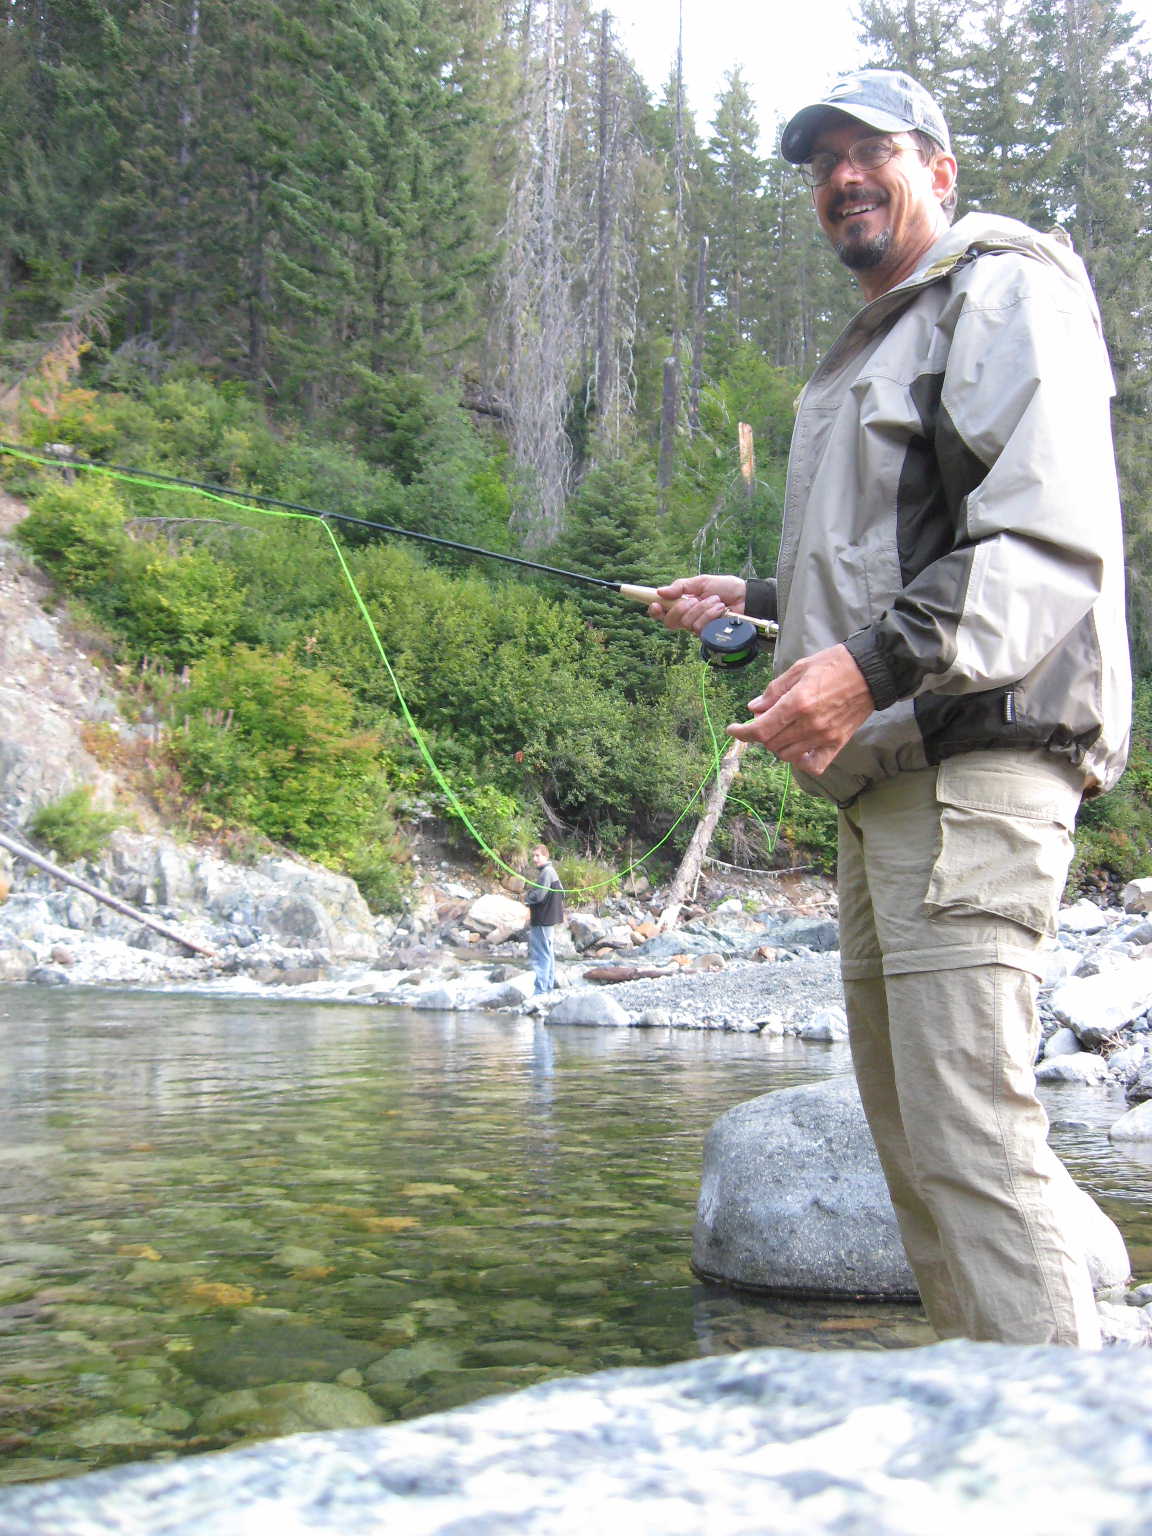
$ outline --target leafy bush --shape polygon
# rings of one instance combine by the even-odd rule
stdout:
[[[515,797],[490,784],[477,784],[469,779],[453,785],[460,807],[450,803],[445,804],[446,813],[461,823],[461,831],[471,838],[462,818],[464,814],[487,849],[514,867],[524,862],[531,847],[537,840],[532,820],[525,809]]]
[[[208,808],[226,821],[245,823],[303,853],[321,858],[364,857],[364,843],[372,844],[378,816],[387,798],[386,766],[377,736],[354,729],[354,701],[345,689],[323,671],[304,666],[292,658],[241,646],[226,657],[210,657],[191,668],[189,685],[178,702],[179,719],[172,745],[187,783],[197,791]]]
[[[600,860],[567,852],[554,854],[553,863],[563,887],[573,895],[565,898],[570,904],[583,901],[596,902],[615,891],[620,883],[617,871]]]
[[[126,581],[109,607],[113,607],[122,632],[137,654],[162,656],[177,666],[185,665],[230,642],[239,622],[244,599],[232,571],[206,551],[194,548],[168,556],[153,546],[133,545],[121,568]]]
[[[1076,849],[1069,877],[1069,887],[1074,891],[1081,888],[1087,876],[1100,872],[1124,881],[1152,875],[1152,680],[1140,679],[1135,686],[1133,710],[1133,731],[1128,766],[1118,785],[1108,794],[1083,802],[1076,834]]]
[[[111,482],[90,476],[73,484],[45,476],[30,514],[18,527],[17,537],[52,575],[68,588],[84,595],[105,588],[126,557],[129,541],[124,525],[126,516],[124,503]]]
[[[90,786],[80,786],[40,809],[29,823],[29,830],[35,841],[52,851],[62,863],[69,864],[82,859],[94,859],[99,855],[112,832],[123,822],[117,814],[96,809],[92,802],[93,791]]]

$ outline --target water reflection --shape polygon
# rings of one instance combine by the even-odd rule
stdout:
[[[759,1093],[849,1069],[846,1047],[708,1033],[554,1029],[531,1020],[169,995],[0,988],[0,1334],[0,1441],[8,1451],[6,1478],[32,1477],[228,1444],[243,1432],[220,1416],[222,1393],[282,1381],[334,1381],[365,1395],[385,1419],[426,1412],[559,1373],[679,1359],[769,1343],[805,1348],[888,1348],[927,1339],[916,1309],[759,1301],[695,1283],[687,1267],[703,1133],[722,1110]],[[1059,1089],[1052,1097],[1057,1147],[1125,1229],[1139,1267],[1152,1272],[1152,1168],[1112,1151],[1103,1132],[1125,1105],[1101,1090]]]

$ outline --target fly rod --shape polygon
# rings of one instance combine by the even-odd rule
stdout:
[[[80,457],[72,452],[62,453],[56,444],[36,452],[22,446],[0,441],[0,451],[54,467],[90,469],[110,476],[205,492],[210,495],[243,499],[272,508],[298,513],[323,521],[348,524],[535,571],[564,580],[615,592],[628,600],[647,606],[660,600],[657,588],[608,580],[374,520],[275,498],[259,493],[137,468],[108,464]],[[772,621],[727,611],[704,627],[700,634],[702,660],[722,670],[732,670],[748,664],[757,656],[762,641],[774,637],[777,627]]]

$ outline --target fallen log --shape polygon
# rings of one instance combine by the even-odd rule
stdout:
[[[119,913],[159,933],[164,937],[206,957],[215,958],[215,951],[192,940],[143,913],[80,877],[71,873],[5,834],[0,833],[0,846],[19,858],[42,870],[53,878],[90,896]]]
[[[609,984],[642,979],[657,979],[681,974],[680,967],[674,966],[661,968],[632,965],[605,965],[592,968],[583,973],[583,979],[589,982],[601,984]]]

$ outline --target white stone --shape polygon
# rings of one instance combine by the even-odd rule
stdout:
[[[1147,1053],[1146,1043],[1139,1041],[1114,1052],[1106,1058],[1109,1071],[1116,1075],[1126,1076],[1141,1067]]]
[[[1048,1059],[1056,1057],[1074,1055],[1080,1053],[1082,1048],[1076,1035],[1069,1027],[1061,1026],[1046,1042],[1043,1051],[1043,1058]]]
[[[1059,984],[1050,994],[1049,1003],[1055,1016],[1084,1040],[1087,1031],[1093,1031],[1097,1040],[1121,1028],[1152,1007],[1152,961],[1136,960],[1093,977],[1073,977]]]
[[[744,916],[744,910],[742,902],[737,898],[731,898],[720,903],[713,911],[713,916]]]
[[[1100,1300],[1097,1307],[1100,1319],[1102,1339],[1105,1345],[1119,1345],[1131,1347],[1148,1347],[1152,1342],[1152,1322],[1142,1309]]]
[[[1145,1351],[1021,1348],[956,1341],[927,1348],[873,1351],[757,1349],[650,1370],[630,1369],[549,1383],[414,1421],[286,1438],[237,1450],[123,1467],[0,1491],[0,1536],[95,1536],[96,1532],[277,1533],[316,1536],[368,1536],[386,1529],[410,1536],[466,1531],[542,1536],[625,1531],[631,1536],[823,1536],[850,1531],[889,1536],[986,1532],[990,1536],[1095,1536],[1148,1529],[1152,1359]]]
[[[1063,931],[1092,934],[1102,931],[1109,925],[1106,913],[1094,903],[1085,898],[1071,906],[1060,910],[1058,917],[1058,927]]]
[[[800,1038],[813,1041],[842,1041],[848,1039],[848,1025],[844,1009],[831,1007],[820,1011],[807,1023],[802,1026],[799,1032]]]
[[[1045,968],[1042,986],[1046,988],[1054,986],[1074,974],[1081,961],[1081,957],[1078,951],[1061,946],[1057,946],[1040,957]]]
[[[583,989],[562,999],[547,1013],[547,1024],[558,1024],[602,1026],[629,1026],[631,1017],[616,1000],[601,989]]]
[[[1152,1100],[1148,1100],[1133,1108],[1120,1118],[1109,1130],[1109,1138],[1115,1142],[1152,1142]]]
[[[1145,877],[1131,881],[1125,886],[1122,896],[1122,904],[1126,912],[1144,913],[1152,910],[1152,878]]]
[[[576,949],[581,950],[592,947],[602,940],[607,931],[607,924],[601,919],[593,914],[583,913],[573,913],[569,916],[567,927]]]
[[[501,928],[507,928],[515,932],[527,926],[529,921],[529,909],[527,905],[510,897],[496,893],[487,893],[472,902],[463,921],[465,926],[482,933]]]
[[[1096,1084],[1105,1081],[1109,1075],[1107,1064],[1101,1056],[1081,1051],[1073,1055],[1061,1055],[1046,1059],[1038,1064],[1035,1071],[1036,1081],[1044,1083],[1071,1083]]]

